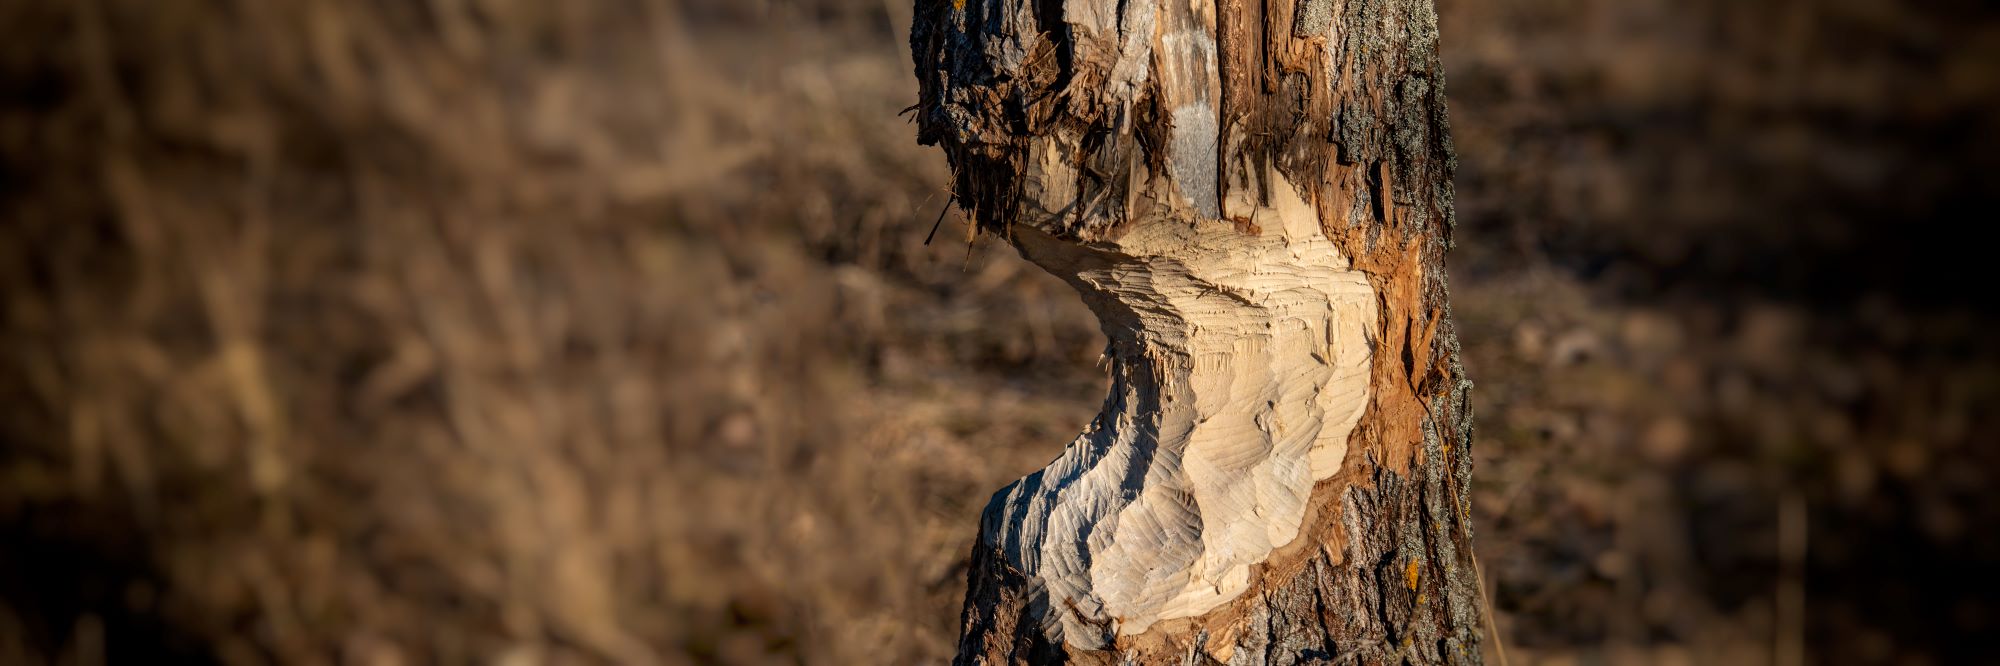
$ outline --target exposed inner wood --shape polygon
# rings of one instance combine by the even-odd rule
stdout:
[[[1052,464],[1001,491],[986,510],[982,538],[998,546],[1010,564],[1035,580],[1055,616],[1048,629],[1076,648],[1102,648],[1120,635],[1141,634],[1160,620],[1200,616],[1248,589],[1252,567],[1298,537],[1312,487],[1340,469],[1350,433],[1366,408],[1377,298],[1371,286],[1319,227],[1316,213],[1285,185],[1274,206],[1252,209],[1253,234],[1218,224],[1145,224],[1113,241],[1076,245],[1030,227],[1013,231],[1022,255],[1069,281],[1098,315],[1108,338],[1113,387],[1100,415]]]

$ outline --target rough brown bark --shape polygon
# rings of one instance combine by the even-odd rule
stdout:
[[[1017,524],[1065,491],[1040,472],[995,496],[974,548],[957,664],[1086,663],[1120,664],[1477,663],[1481,605],[1472,556],[1468,492],[1472,419],[1446,294],[1443,254],[1451,244],[1453,168],[1432,0],[918,0],[911,45],[922,93],[916,109],[921,142],[942,146],[953,166],[955,195],[983,231],[1007,237],[1032,260],[1075,285],[1105,322],[1116,383],[1104,413],[1065,455],[1084,467],[1121,462],[1137,470],[1108,497],[1087,504],[1073,543],[1048,547],[1082,553],[1079,594],[1034,550],[1022,564],[1024,531],[1043,539],[1059,531],[1055,517],[1030,528]],[[1353,345],[1366,359],[1366,400],[1351,426],[1312,410],[1310,430],[1345,440],[1313,447],[1339,453],[1337,469],[1311,479],[1298,524],[1259,556],[1240,592],[1219,583],[1198,615],[1137,618],[1113,612],[1135,606],[1094,576],[1126,564],[1104,558],[1133,551],[1098,544],[1144,531],[1116,517],[1196,463],[1154,459],[1216,445],[1174,429],[1179,417],[1199,428],[1230,415],[1211,410],[1175,417],[1175,391],[1194,401],[1214,394],[1200,358],[1200,346],[1182,339],[1232,321],[1271,322],[1270,296],[1252,289],[1225,299],[1171,294],[1176,279],[1196,290],[1227,290],[1242,275],[1321,275],[1284,265],[1284,250],[1327,240],[1340,252],[1325,268],[1358,271],[1372,292],[1364,336],[1328,345]],[[1203,557],[1213,557],[1221,508],[1198,489],[1172,496],[1193,516],[1169,526],[1192,532]],[[1271,399],[1242,434],[1269,440],[1257,453],[1276,460],[1292,425],[1265,426],[1285,406]],[[1146,455],[1136,462],[1089,456],[1124,446]],[[1274,334],[1251,333],[1274,360],[1286,358]],[[1320,306],[1327,327],[1356,311]],[[1287,391],[1289,378],[1262,377],[1268,391]],[[1315,229],[1290,224],[1302,209]],[[1261,498],[1254,519],[1270,517]]]

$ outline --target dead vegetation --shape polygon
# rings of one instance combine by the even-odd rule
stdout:
[[[26,0],[0,5],[0,293],[0,662],[457,663],[934,663],[949,654],[973,518],[991,490],[1042,463],[1097,407],[1101,339],[1067,290],[989,241],[970,248],[956,219],[926,248],[922,239],[944,198],[942,162],[895,113],[913,99],[899,3],[846,2]],[[1939,8],[1852,1],[1768,11],[1652,2],[1445,2],[1445,43],[1462,158],[1458,300],[1480,417],[1479,542],[1509,645],[1530,657],[1764,662],[1776,641],[1812,639],[1814,657],[1871,662],[1966,656],[1997,616],[1961,585],[2000,555],[1990,531],[1995,356],[1981,344],[1990,313],[1931,268],[1977,256],[1946,246],[1950,207],[1981,200],[1975,176],[1990,169],[1993,32]],[[1810,551],[1780,552],[1776,516],[1788,497],[1809,506]],[[1788,626],[1786,576],[1803,579],[1804,617]]]

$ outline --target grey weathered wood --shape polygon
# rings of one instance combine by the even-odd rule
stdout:
[[[911,42],[920,86],[919,139],[943,147],[954,170],[954,192],[981,230],[1006,237],[1029,259],[1070,282],[1099,315],[1111,344],[1114,389],[1098,419],[1049,466],[995,495],[975,544],[957,663],[1256,664],[1478,662],[1480,602],[1472,561],[1468,483],[1472,420],[1446,293],[1443,253],[1450,245],[1453,164],[1431,0],[919,0]]]

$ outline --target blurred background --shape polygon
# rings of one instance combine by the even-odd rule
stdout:
[[[904,0],[5,0],[0,12],[0,663],[938,664],[950,655],[975,517],[991,492],[1051,458],[1097,410],[1104,388],[1095,322],[1065,287],[948,213],[934,243],[923,239],[946,202],[944,161],[897,112],[915,101]],[[1991,276],[2000,156],[2000,12],[1981,0],[1439,0],[1461,172],[1451,281],[1478,417],[1475,523],[1495,625],[1514,664],[1993,663],[2000,506],[1986,488],[2000,473],[2000,313]]]

